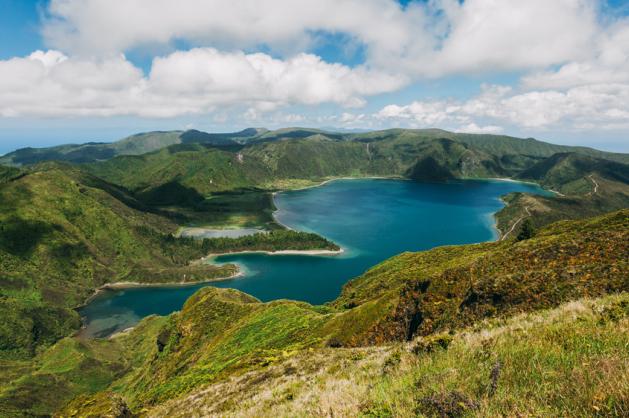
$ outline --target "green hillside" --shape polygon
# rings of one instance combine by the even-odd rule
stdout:
[[[607,160],[570,153],[566,154],[556,154],[520,173],[518,178],[535,181],[547,188],[561,192],[557,196],[549,197],[516,193],[502,198],[508,205],[497,214],[498,228],[503,231],[511,231],[510,236],[517,236],[525,220],[532,223],[535,228],[563,219],[578,219],[629,207],[629,165]]]
[[[299,351],[273,363],[193,391],[189,394],[149,409],[148,415],[155,417],[183,417],[192,415],[277,417],[282,416],[323,416],[411,417],[454,416],[626,416],[628,412],[629,387],[626,378],[628,372],[626,347],[629,342],[629,297],[626,293],[618,296],[572,302],[555,309],[529,314],[522,314],[506,320],[486,320],[472,328],[385,346],[350,349],[326,348]],[[63,411],[103,411],[106,407],[123,401],[110,393],[103,392],[95,397],[100,405],[87,396],[76,401]]]
[[[445,181],[461,178],[512,178],[538,182],[545,187],[560,192],[567,200],[535,197],[544,211],[536,211],[532,218],[539,227],[555,220],[590,216],[627,207],[629,203],[629,155],[608,153],[587,148],[555,145],[535,140],[493,135],[459,134],[436,129],[394,129],[361,133],[333,133],[316,129],[288,128],[271,131],[250,128],[237,133],[211,134],[193,130],[140,134],[112,144],[95,144],[49,149],[18,151],[0,161],[24,164],[42,159],[57,158],[79,162],[92,161],[83,167],[100,178],[129,190],[135,198],[153,209],[166,213],[179,224],[249,226],[272,229],[277,227],[270,214],[273,209],[268,192],[310,185],[330,178],[380,176],[409,178],[420,181]],[[522,219],[529,217],[526,206],[516,205],[498,214],[498,226],[505,234],[510,231],[517,235]],[[105,146],[111,155],[86,158],[79,150],[91,150]],[[603,193],[589,193],[597,180],[613,182]]]
[[[530,138],[524,139],[499,135],[455,133],[437,129],[393,129],[360,133],[340,133],[308,128],[285,128],[272,131],[260,128],[249,128],[238,132],[228,133],[208,133],[196,130],[180,131],[160,131],[137,134],[112,143],[100,143],[72,144],[46,148],[24,148],[0,157],[0,164],[9,165],[26,165],[43,161],[58,160],[79,163],[96,161],[109,159],[119,155],[138,155],[162,149],[171,145],[183,143],[198,143],[222,147],[239,144],[244,145],[318,137],[339,142],[377,142],[384,141],[419,142],[440,139],[447,139],[464,144],[475,149],[499,158],[504,165],[512,165],[525,162],[530,163],[537,158],[548,157],[556,153],[574,152],[579,154],[621,162],[629,163],[629,159],[626,155],[599,151],[590,148],[564,146],[547,143]]]
[[[137,155],[152,151],[181,142],[180,137],[182,131],[173,131],[169,132],[152,132],[137,134],[113,143],[101,143],[71,144],[45,148],[23,148],[0,157],[0,164],[19,166],[54,160],[81,163],[108,159],[118,155]]]
[[[624,166],[616,161],[629,161],[629,155],[605,153],[589,149],[553,145],[534,140],[487,135],[456,134],[438,130],[397,130],[379,131],[362,134],[330,134],[322,131],[296,128],[265,132],[256,136],[244,145],[238,146],[226,134],[207,134],[189,131],[180,136],[191,134],[195,138],[184,145],[177,145],[140,157],[119,157],[103,162],[92,164],[88,167],[94,174],[133,190],[142,191],[176,181],[187,187],[193,187],[201,194],[245,187],[275,188],[285,180],[304,180],[315,181],[331,177],[348,176],[403,176],[423,180],[441,180],[451,178],[516,177],[539,180],[545,166],[554,166],[564,153],[576,161],[599,161],[599,166],[608,165],[607,173]],[[226,150],[204,146],[202,138],[219,135]],[[574,175],[582,175],[589,168],[588,164],[577,164]]]
[[[400,347],[429,352],[459,340],[458,350],[466,345],[464,333],[490,320],[557,306],[576,299],[629,291],[629,183],[628,156],[501,136],[458,134],[437,130],[392,130],[354,134],[336,134],[310,129],[292,128],[274,131],[252,129],[232,134],[210,134],[198,131],[145,133],[111,144],[96,144],[18,151],[3,158],[2,162],[24,167],[0,166],[0,310],[5,316],[0,328],[0,366],[6,371],[0,379],[0,416],[47,415],[80,396],[62,416],[83,416],[87,407],[163,415],[182,408],[182,404],[214,398],[205,392],[250,375],[258,375],[312,354],[320,366],[342,368],[363,356],[383,372],[369,378],[382,389],[376,394],[363,385],[362,403],[351,411],[380,416],[436,413],[463,404],[469,413],[514,413],[529,399],[533,415],[565,412],[565,404],[528,398],[516,372],[511,383],[515,398],[502,394],[495,406],[479,388],[480,374],[470,380],[445,379],[442,386],[407,381],[419,371],[437,374],[458,354],[472,370],[479,362],[456,351],[434,358],[434,368],[400,351]],[[213,266],[196,261],[207,254],[245,250],[338,249],[337,245],[314,234],[283,230],[273,219],[272,192],[315,184],[334,177],[396,176],[421,181],[447,181],[463,178],[508,177],[536,182],[560,193],[552,197],[517,193],[502,197],[508,205],[496,215],[503,239],[495,243],[437,248],[426,252],[401,254],[382,263],[346,284],[339,298],[325,307],[290,301],[261,302],[240,292],[205,287],[188,300],[182,311],[163,318],[149,317],[133,330],[110,340],[85,340],[71,336],[81,324],[75,309],[100,286],[114,282],[173,282],[211,280],[234,275],[236,266]],[[173,235],[182,225],[262,227],[275,232],[242,238],[178,239]],[[562,395],[612,411],[624,411],[627,397],[618,391],[601,401],[595,393]],[[597,328],[589,322],[579,331],[586,335],[601,331],[601,342],[616,356],[623,339],[606,323]],[[570,348],[571,340],[564,341],[565,356],[585,361],[602,361],[600,356]],[[528,353],[540,353],[550,331],[546,325],[535,331],[541,340],[527,345]],[[281,403],[286,408],[305,387],[295,383]],[[561,376],[566,365],[556,362],[542,367]],[[400,381],[386,381],[384,369],[400,371]],[[267,379],[261,376],[239,392],[248,393]],[[219,402],[220,411],[236,411],[240,405]],[[514,356],[507,348],[513,337],[505,337],[499,352]],[[397,391],[407,397],[399,404],[390,404]],[[605,307],[617,302],[606,299],[592,303]],[[588,317],[595,322],[606,316],[597,311]],[[309,369],[287,374],[309,376]],[[403,369],[404,362],[413,362],[415,369]],[[51,158],[70,162],[36,162]],[[261,405],[260,415],[271,413]]]
[[[64,339],[40,355],[31,369],[19,371],[22,377],[7,383],[0,395],[0,407],[10,410],[13,405],[31,402],[30,411],[55,410],[80,393],[88,394],[106,389],[118,395],[96,399],[118,399],[134,411],[157,409],[211,397],[211,385],[222,385],[244,376],[254,376],[324,350],[331,361],[354,358],[358,361],[371,353],[391,353],[380,366],[384,377],[398,369],[405,354],[394,354],[400,343],[413,339],[417,352],[438,353],[441,347],[466,343],[464,334],[453,344],[454,335],[469,327],[482,327],[489,318],[505,318],[525,312],[551,308],[582,297],[596,297],[629,290],[629,211],[625,210],[593,219],[556,223],[539,231],[532,239],[440,248],[424,252],[402,254],[382,263],[346,285],[340,297],[329,306],[316,306],[290,301],[263,303],[239,291],[207,287],[200,290],[187,301],[181,312],[165,318],[148,317],[134,330],[111,340],[83,342]],[[563,349],[576,359],[599,358],[585,348],[571,348],[579,341],[579,331],[599,336],[611,354],[619,356],[616,361],[626,361],[626,333],[610,324],[627,316],[626,302],[614,302],[608,311],[597,311],[591,322],[582,322],[577,334],[566,334]],[[394,394],[395,387],[408,391],[406,380],[392,381],[374,377],[372,384],[388,384],[378,396],[359,408],[383,408],[380,404]],[[471,378],[463,381],[448,379],[441,395],[449,396],[447,390],[463,391],[471,399],[483,399],[483,393],[470,392],[479,382]],[[39,386],[32,383],[36,378],[57,380],[67,395],[51,399],[41,397]],[[443,373],[450,359],[462,356],[456,347],[447,359],[435,357],[436,364],[418,363],[417,368],[434,374]],[[513,356],[518,351],[509,351],[509,336],[480,362],[488,368],[500,353]],[[531,352],[542,352],[544,337],[519,346],[527,354],[520,358],[524,363]],[[528,398],[524,387],[535,375],[527,381],[510,380],[518,403]],[[607,408],[625,408],[623,393],[616,391],[602,404]],[[246,390],[261,392],[267,378],[251,379]],[[539,373],[552,372],[570,365],[541,363]],[[539,397],[540,407],[565,409],[566,405]],[[442,387],[425,382],[418,393],[421,398]],[[85,374],[77,366],[76,358],[93,359]],[[578,398],[591,399],[594,394],[566,394],[569,403]],[[469,354],[461,367],[474,368],[476,356]],[[517,363],[505,363],[505,376],[515,373]],[[558,335],[545,326],[532,335]],[[498,406],[489,404],[482,407],[509,408],[508,397]],[[219,403],[226,411],[240,407],[234,403]],[[285,375],[308,374],[308,366]],[[292,390],[314,390],[309,382]],[[338,347],[368,347],[374,345],[383,346],[379,349],[358,348],[350,350]],[[78,407],[94,405],[83,398]],[[594,323],[600,323],[606,334],[600,334]],[[385,404],[387,408],[407,408],[403,405]],[[618,369],[614,378],[618,380],[623,372]],[[559,376],[552,384],[562,386]]]
[[[18,178],[0,185],[0,305],[5,319],[0,327],[0,351],[15,351],[28,354],[41,344],[48,344],[78,328],[78,315],[71,309],[79,305],[102,284],[118,281],[174,281],[215,278],[232,274],[234,267],[188,266],[189,261],[205,255],[199,244],[186,239],[174,240],[168,235],[177,227],[166,218],[143,211],[143,205],[122,189],[73,168],[55,165],[40,167]]]
[[[281,230],[253,237],[194,240],[190,238],[173,238],[178,226],[173,220],[172,214],[149,207],[126,190],[98,178],[76,167],[57,163],[44,163],[22,170],[11,168],[3,169],[0,184],[0,307],[5,319],[0,326],[0,357],[13,355],[29,357],[38,350],[77,330],[80,324],[74,308],[82,304],[98,288],[108,283],[123,282],[159,283],[170,282],[195,282],[231,277],[238,269],[232,265],[215,266],[196,262],[208,254],[245,250],[328,249],[339,250],[335,244],[315,234]]]
[[[588,176],[592,175],[620,183],[629,184],[629,165],[604,159],[590,157],[573,153],[558,153],[532,166],[518,174],[518,178],[536,181],[543,185],[566,194],[585,194],[593,191],[593,183],[587,180]]]
[[[236,140],[245,140],[264,132],[261,130],[247,129],[241,132],[222,134],[211,134],[195,130],[179,131],[158,131],[136,134],[112,143],[98,143],[92,142],[84,144],[71,144],[45,148],[23,148],[0,157],[0,164],[19,166],[54,160],[78,163],[83,163],[109,159],[121,155],[138,155],[159,150],[172,145],[184,143],[201,143],[213,146],[224,146],[237,145]]]

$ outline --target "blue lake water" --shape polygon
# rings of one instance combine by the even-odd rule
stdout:
[[[385,259],[405,251],[420,251],[443,245],[475,243],[497,239],[493,215],[504,206],[499,197],[510,192],[549,193],[532,184],[489,180],[467,180],[443,184],[421,183],[399,180],[363,179],[334,181],[319,187],[276,194],[277,220],[291,228],[319,233],[342,246],[345,251],[342,255],[332,256],[276,255],[253,254],[221,256],[214,260],[220,263],[237,263],[246,274],[236,279],[200,285],[171,287],[146,287],[102,292],[80,311],[86,324],[85,335],[104,336],[134,325],[143,317],[153,314],[165,315],[180,309],[187,298],[201,287],[210,285],[225,288],[236,288],[265,301],[276,299],[293,299],[319,304],[332,300],[338,296],[344,283]]]

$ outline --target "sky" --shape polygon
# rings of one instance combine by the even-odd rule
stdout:
[[[554,143],[589,146],[610,151],[629,152],[629,0],[226,0],[0,0],[0,155],[19,147],[116,140],[136,132],[193,128],[216,133],[252,127],[274,128],[296,126],[344,130],[435,127],[460,132],[487,133],[532,137]]]

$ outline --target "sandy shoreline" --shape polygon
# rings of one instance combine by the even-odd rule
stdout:
[[[131,282],[123,282],[109,283],[102,286],[97,290],[114,290],[130,288],[155,287],[179,287],[192,286],[200,284],[216,282],[228,280],[241,276],[244,274],[239,270],[231,275],[223,277],[219,277],[211,279],[188,282],[173,282],[153,283]]]
[[[230,280],[245,275],[239,268],[234,274],[227,276],[204,280],[188,282],[174,282],[152,283],[132,282],[126,281],[111,283],[107,283],[97,288],[91,296],[81,305],[74,308],[75,309],[79,309],[87,305],[99,294],[108,290],[116,290],[136,288],[155,287],[155,288],[164,287],[182,287]]]
[[[343,248],[339,250],[282,250],[274,251],[254,250],[250,250],[230,252],[213,254],[209,254],[201,259],[203,261],[213,259],[220,256],[240,255],[245,254],[255,254],[278,255],[298,255],[321,256],[334,256],[339,255],[345,252]]]

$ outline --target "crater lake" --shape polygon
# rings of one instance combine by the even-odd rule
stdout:
[[[219,256],[210,262],[237,264],[243,273],[240,277],[224,281],[181,286],[141,287],[103,290],[79,311],[85,324],[82,334],[94,337],[104,337],[132,326],[150,314],[166,315],[180,309],[188,298],[201,287],[210,286],[235,288],[262,300],[289,299],[321,304],[335,299],[339,294],[343,284],[384,260],[405,251],[419,251],[445,245],[476,243],[498,239],[494,216],[504,205],[499,196],[512,192],[551,194],[534,184],[496,180],[463,180],[446,183],[420,183],[412,181],[385,179],[333,180],[318,187],[278,193],[274,198],[277,207],[276,220],[287,227],[320,234],[340,245],[345,252],[333,256],[238,254]]]

